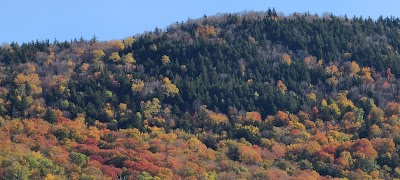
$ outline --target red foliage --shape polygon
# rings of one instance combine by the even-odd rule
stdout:
[[[316,116],[317,116],[319,112],[318,107],[314,106],[313,109],[313,115]]]
[[[376,158],[377,154],[377,152],[373,147],[371,143],[368,139],[358,139],[351,147],[351,149],[356,155],[362,157],[360,158],[368,157],[372,158]]]
[[[330,154],[334,154],[336,151],[337,146],[333,144],[330,144],[323,147],[323,149],[324,151]]]
[[[102,165],[104,162],[104,161],[102,157],[97,155],[92,155],[88,157],[90,158],[89,159],[92,161],[97,161],[101,163]]]
[[[134,162],[132,161],[126,160],[123,165],[124,167],[139,171],[140,172],[144,171],[148,172],[153,175],[155,175],[158,171],[159,167],[155,166],[154,164],[147,161]]]
[[[76,148],[78,152],[85,154],[91,154],[89,155],[96,154],[100,151],[99,147],[98,147],[94,145],[79,144]]]
[[[86,140],[82,143],[89,145],[99,146],[98,145],[99,141],[97,139],[93,138],[86,138]]]
[[[122,170],[120,168],[116,168],[112,166],[102,165],[104,166],[100,166],[102,167],[100,168],[103,174],[103,175],[108,176],[113,178],[114,179],[112,180],[117,179],[117,175],[121,175],[122,174]]]
[[[167,157],[166,161],[167,167],[172,168],[170,169],[176,170],[181,169],[183,166],[182,161],[181,161],[178,159],[174,157]]]
[[[324,151],[319,151],[321,152],[316,153],[316,157],[317,157],[322,161],[326,163],[332,163],[334,161],[334,157],[333,155],[328,153]]]

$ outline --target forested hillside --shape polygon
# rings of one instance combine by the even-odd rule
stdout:
[[[159,29],[119,40],[104,41],[79,39],[68,42],[50,42],[46,40],[20,44],[3,44],[0,49],[0,178],[5,179],[233,179],[323,179],[338,178],[361,179],[385,179],[400,178],[400,106],[399,102],[400,72],[400,19],[393,17],[376,19],[357,17],[349,18],[326,14],[322,16],[307,14],[279,15],[273,9],[265,12],[251,12],[204,17],[173,24],[164,29]]]

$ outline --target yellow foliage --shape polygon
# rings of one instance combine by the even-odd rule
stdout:
[[[127,107],[127,104],[125,103],[120,103],[119,105],[119,109],[122,111],[126,111]]]
[[[158,98],[153,98],[151,102],[150,100],[144,103],[143,103],[142,107],[144,114],[144,116],[148,119],[152,117],[154,115],[160,112],[161,106],[160,102]]]
[[[350,109],[354,109],[355,107],[355,106],[352,101],[347,98],[347,93],[338,93],[337,97],[336,98],[337,101],[340,108],[340,109],[344,109],[343,110],[348,108]]]
[[[168,77],[164,77],[163,79],[163,83],[162,87],[164,91],[164,93],[168,96],[173,96],[179,93],[179,89],[177,88],[175,84],[172,83]]]
[[[35,66],[31,63],[27,63],[26,65],[29,72],[30,73],[34,73],[36,70]]]
[[[40,85],[41,83],[39,76],[36,73],[34,74],[25,75],[21,73],[19,74],[18,74],[14,80],[14,82],[16,85],[20,85],[22,84],[29,83],[27,84],[31,87],[31,91],[35,94],[38,94],[42,92],[42,89]]]
[[[55,59],[55,53],[54,52],[50,52],[47,58],[47,60],[46,64],[51,64]]]
[[[326,134],[326,137],[329,139],[333,139],[339,142],[341,142],[350,141],[350,140],[352,136],[353,135],[345,134],[345,133],[333,130],[329,130]]]
[[[101,50],[94,50],[93,52],[92,50],[93,59],[95,60],[99,60],[105,56],[105,53]]]
[[[374,80],[371,75],[371,71],[369,67],[363,67],[361,70],[362,76],[363,74],[362,79],[369,83],[373,82]]]
[[[59,118],[63,117],[63,112],[62,111],[58,109],[54,109],[53,111],[57,119],[61,119]]]
[[[81,67],[81,69],[84,73],[85,72],[89,69],[90,65],[87,63],[83,63]]]
[[[132,44],[136,41],[133,37],[128,37],[124,39],[124,43],[125,47],[129,47],[133,45]]]
[[[75,64],[72,60],[68,60],[67,62],[67,66],[70,68],[73,68]]]
[[[56,177],[55,176],[51,174],[47,174],[45,178],[45,180],[57,180],[55,179]]]
[[[130,53],[126,54],[124,57],[123,55],[123,60],[127,63],[136,63],[136,60],[134,58],[132,53]]]
[[[170,133],[166,134],[165,133],[161,134],[158,134],[157,137],[162,140],[166,142],[167,143],[172,143],[177,139],[177,135],[174,133]]]
[[[350,65],[350,76],[354,76],[355,75],[359,72],[360,72],[360,68],[357,62],[353,61],[352,61]]]
[[[229,123],[228,117],[224,114],[217,113],[207,110],[207,112],[212,124],[214,125],[218,125],[226,123]]]
[[[43,106],[39,105],[34,105],[34,104],[30,106],[29,111],[32,115],[33,114],[38,117],[42,116],[45,112],[45,108]]]
[[[307,93],[307,98],[314,102],[316,102],[317,98],[315,94],[313,93],[309,93],[308,95]]]
[[[190,150],[191,149],[193,151],[197,152],[199,149],[201,144],[203,144],[195,137],[190,138],[187,142],[187,144]]]
[[[144,82],[141,80],[137,80],[133,82],[132,86],[132,90],[135,92],[141,92],[144,87]]]
[[[115,62],[116,62],[121,60],[121,58],[118,52],[113,52],[109,57],[109,59]]]
[[[341,113],[339,106],[334,102],[331,102],[329,106],[328,107],[331,113],[336,116],[338,117],[342,114]]]
[[[163,55],[161,59],[163,65],[166,65],[170,63],[170,59],[169,56],[165,55]]]
[[[109,48],[116,51],[120,51],[124,49],[125,47],[124,43],[119,40],[113,40],[108,42]]]
[[[320,151],[321,151],[322,148],[317,141],[311,141],[305,144],[305,149],[307,153],[311,155]]]
[[[258,127],[251,125],[246,125],[244,126],[240,124],[235,124],[236,129],[246,130],[246,131],[250,133],[254,136],[256,136],[260,135],[260,131]]]
[[[327,101],[324,99],[322,99],[321,104],[322,107],[324,107],[328,106]]]
[[[105,109],[105,113],[106,113],[108,117],[113,118],[114,116],[114,112],[110,109]]]

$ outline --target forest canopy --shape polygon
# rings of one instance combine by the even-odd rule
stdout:
[[[210,16],[172,24],[164,29],[159,29],[119,40],[102,41],[81,39],[63,42],[44,40],[20,44],[14,43],[0,45],[0,166],[0,179],[221,179],[299,179],[327,179],[334,178],[365,179],[385,179],[400,178],[400,106],[399,102],[400,72],[400,19],[393,17],[380,17],[375,20],[370,18],[338,16],[327,14],[323,16],[297,13],[284,17],[270,8],[265,12],[251,12]]]

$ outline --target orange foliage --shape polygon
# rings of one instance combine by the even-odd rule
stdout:
[[[273,145],[271,149],[271,150],[273,154],[275,159],[278,159],[285,156],[286,150],[286,146],[282,144],[277,143]]]
[[[391,69],[389,68],[387,68],[386,73],[387,79],[389,80],[393,78],[394,76],[395,75],[391,73]]]
[[[326,68],[326,72],[329,74],[335,75],[339,75],[339,70],[337,66],[335,65],[330,65],[332,66],[327,66]]]
[[[227,124],[229,123],[229,121],[228,117],[224,114],[220,113],[216,113],[209,110],[206,111],[212,124],[214,125],[218,125]]]
[[[393,139],[389,138],[376,138],[371,140],[371,144],[372,144],[374,149],[380,154],[391,153],[395,153],[396,151],[395,143],[394,143]]]
[[[276,126],[284,126],[288,124],[289,122],[289,116],[286,112],[280,111],[279,110],[272,120],[272,122],[271,123]]]
[[[322,179],[318,173],[316,171],[312,170],[304,170],[302,171],[296,171],[293,175],[294,178],[292,179],[301,180],[318,180]]]
[[[260,113],[256,112],[257,111],[253,111],[251,112],[247,112],[246,115],[246,120],[256,122],[261,123],[262,119]]]
[[[195,36],[198,37],[205,37],[212,36],[216,34],[214,26],[206,26],[200,25],[196,28],[195,32]]]
[[[239,160],[242,162],[251,164],[260,163],[262,161],[261,156],[257,151],[250,147],[245,145],[240,145],[238,146]]]
[[[285,92],[287,91],[287,88],[285,84],[280,80],[279,79],[276,86],[280,91]]]
[[[395,115],[399,115],[400,113],[400,104],[396,102],[389,102],[388,104],[387,102],[386,109],[386,113],[389,115],[387,116]]]
[[[362,78],[363,80],[369,83],[372,83],[374,80],[371,75],[370,68],[368,67],[363,67],[361,70],[362,76],[363,74]]]
[[[319,143],[319,144],[323,145],[328,144],[328,140],[324,133],[318,132],[319,133],[315,134],[313,138],[311,139],[313,139]]]
[[[352,61],[350,65],[349,71],[350,75],[350,76],[354,76],[355,75],[359,72],[360,72],[360,68],[357,62],[353,61]]]
[[[361,158],[365,158],[367,157],[375,159],[377,156],[377,152],[373,147],[371,142],[367,139],[360,139],[356,141],[351,147],[352,153],[353,151],[354,156]]]
[[[282,59],[285,64],[290,65],[292,63],[290,55],[286,53],[285,52],[282,56]]]
[[[266,170],[266,173],[267,179],[288,179],[289,176],[288,176],[287,172],[284,171],[276,168],[274,168]]]

